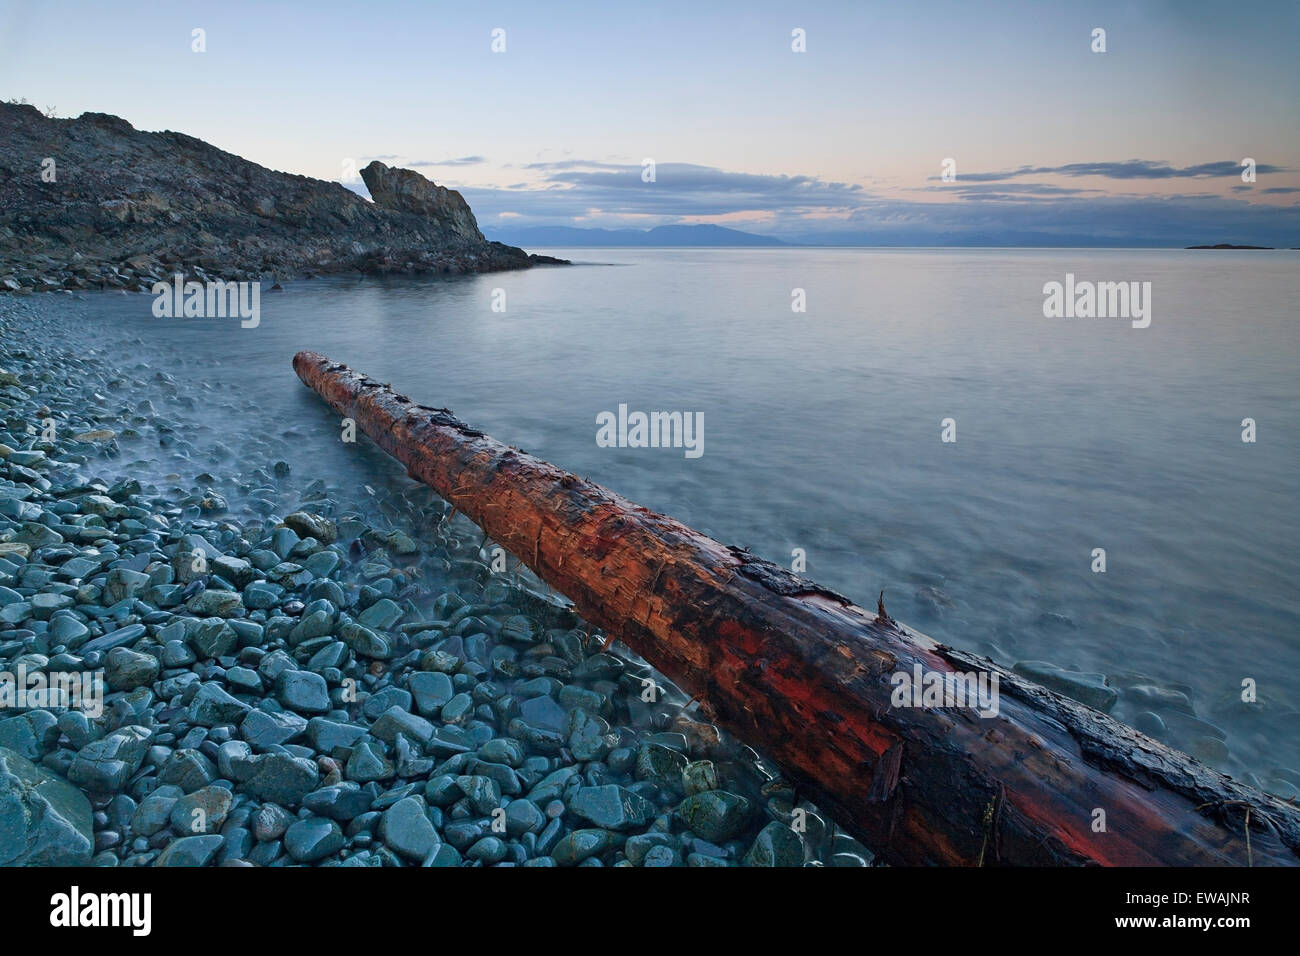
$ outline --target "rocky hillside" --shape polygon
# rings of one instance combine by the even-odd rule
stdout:
[[[123,118],[91,112],[74,119],[49,119],[31,105],[0,104],[0,290],[15,291],[66,288],[148,288],[154,281],[180,271],[198,278],[245,279],[352,271],[371,273],[463,273],[525,268],[537,263],[558,261],[485,239],[463,197],[413,172],[373,163],[361,173],[375,200],[372,204],[339,184],[270,170],[179,132],[138,132]]]

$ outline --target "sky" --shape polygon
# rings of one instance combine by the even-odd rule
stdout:
[[[141,130],[177,129],[266,166],[358,186],[358,170],[373,159],[411,168],[466,195],[485,232],[549,225],[635,229],[673,223],[712,223],[799,241],[916,244],[1185,244],[1222,241],[1300,247],[1300,1],[1265,0],[1241,5],[1184,0],[1136,2],[846,2],[462,3],[112,2],[0,0],[0,99],[24,98],[65,118],[93,110],[121,115]],[[1245,158],[1254,159],[1255,182],[1242,181]],[[1094,52],[1096,29],[1105,30],[1105,52]],[[203,30],[204,52],[194,51],[194,30]]]

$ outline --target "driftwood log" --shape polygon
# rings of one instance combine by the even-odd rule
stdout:
[[[1026,681],[984,658],[960,652],[893,622],[882,608],[871,614],[842,596],[474,430],[445,410],[424,406],[319,354],[301,351],[293,361],[298,376],[342,416],[350,418],[381,447],[573,603],[584,617],[624,642],[687,692],[706,702],[720,724],[771,756],[803,792],[887,862],[900,865],[1300,865],[1300,809],[1230,778],[1098,712]],[[984,717],[971,707],[895,706],[895,673],[917,673],[998,676],[997,715]]]

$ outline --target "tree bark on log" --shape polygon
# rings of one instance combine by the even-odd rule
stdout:
[[[381,447],[573,603],[584,617],[627,644],[687,692],[707,702],[720,724],[771,756],[799,788],[886,862],[898,865],[1300,865],[1300,809],[1222,774],[1104,715],[1025,680],[986,659],[947,647],[890,619],[881,605],[875,614],[826,589],[474,430],[445,410],[424,406],[317,353],[301,352],[294,359],[296,374],[342,416],[350,418]],[[998,681],[997,715],[982,716],[970,707],[896,706],[895,674],[916,672],[926,675],[983,674]]]

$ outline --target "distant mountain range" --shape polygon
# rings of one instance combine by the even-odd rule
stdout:
[[[487,227],[484,231],[489,239],[512,246],[540,248],[593,247],[784,247],[788,248],[833,247],[889,248],[898,247],[927,248],[937,247],[1108,248],[1127,247],[1180,248],[1174,244],[1145,237],[1135,237],[1125,240],[1076,234],[1065,235],[1028,231],[990,235],[974,233],[936,235],[925,231],[895,232],[887,236],[863,231],[807,233],[789,236],[785,239],[750,233],[710,224],[662,225],[648,230],[588,228],[567,226]],[[1190,249],[1266,249],[1271,247],[1221,243],[1216,245],[1185,246]]]
[[[543,246],[558,247],[581,246],[614,247],[730,247],[788,246],[793,244],[776,239],[709,224],[694,225],[663,225],[648,230],[584,228],[561,226],[543,226],[514,228],[487,228],[490,239],[511,245],[522,244],[537,247]]]

